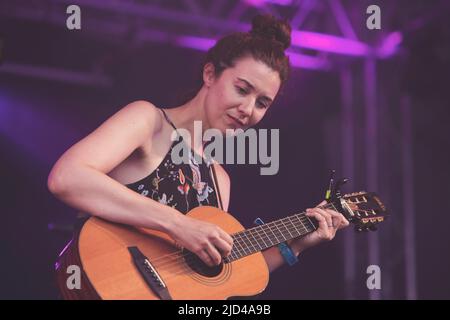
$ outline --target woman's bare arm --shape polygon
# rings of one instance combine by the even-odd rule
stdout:
[[[151,138],[161,127],[161,119],[158,110],[150,103],[143,101],[137,101],[126,106],[107,120],[97,129],[66,151],[55,164],[48,177],[48,189],[60,200],[74,208],[111,221],[155,229],[168,232],[172,225],[181,215],[178,211],[151,199],[142,196],[106,175],[111,170],[124,160],[136,149]]]
[[[195,253],[207,264],[212,265],[220,263],[222,256],[226,256],[231,252],[232,238],[216,225],[191,218],[182,214],[177,210],[134,192],[106,174],[113,169],[146,141],[150,141],[156,132],[161,129],[162,119],[157,109],[148,102],[140,101],[129,104],[106,121],[100,127],[66,151],[53,167],[48,178],[48,188],[57,198],[72,207],[110,221],[163,231],[169,235],[182,246]]]

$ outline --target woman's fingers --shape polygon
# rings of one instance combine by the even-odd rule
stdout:
[[[219,228],[219,233],[220,237],[224,240],[231,246],[233,245],[233,238],[227,233],[223,230]]]
[[[205,249],[203,249],[198,252],[196,252],[197,255],[203,262],[209,266],[214,266],[214,262],[212,258],[211,259],[211,254]]]
[[[332,216],[334,227],[335,225],[336,229],[341,229],[349,225],[349,223],[347,220],[341,213],[331,210],[328,209],[327,212]]]
[[[221,254],[222,257],[226,257],[231,254],[232,246],[228,242],[221,238],[217,238],[217,239],[212,240],[212,244],[216,247]]]
[[[329,209],[319,208],[317,209],[326,210],[324,211],[331,215],[332,219],[332,226],[337,229],[341,229],[349,225],[349,223],[347,219],[340,213],[335,210]],[[318,204],[316,208],[320,206],[324,206],[328,202],[324,200],[319,205]]]
[[[213,262],[213,265],[218,265],[221,263],[222,259],[222,257],[218,249],[211,243],[209,243],[207,249],[207,251],[211,258]]]
[[[222,259],[220,254],[216,248],[212,244],[208,242],[203,245],[202,248],[199,249],[194,253],[198,255],[197,256],[201,258],[203,262],[210,266],[212,266],[220,264],[221,260]]]
[[[334,227],[333,222],[332,215],[330,213],[323,209],[319,208],[315,207],[317,208],[313,208],[312,210],[317,212],[323,216],[326,219],[327,225],[329,228],[333,228]]]
[[[328,201],[324,200],[323,201],[316,206],[316,207],[325,205],[327,202]]]
[[[231,253],[233,241],[232,237],[225,232],[220,228],[216,226],[210,229],[206,238],[202,241],[202,245],[197,253],[197,254],[204,262],[210,266],[221,264],[222,258],[227,256]]]
[[[182,228],[180,232],[184,236],[180,242],[188,248],[202,260],[205,264],[212,266],[220,264],[222,260],[222,257],[226,257],[231,253],[233,242],[233,238],[218,226],[211,223],[201,221],[194,219],[189,219],[185,225]]]
[[[306,211],[306,215],[310,217],[312,217],[318,221],[319,226],[319,230],[318,230],[322,237],[326,239],[331,238],[331,234],[328,222],[327,220],[321,213],[314,209],[307,209]]]

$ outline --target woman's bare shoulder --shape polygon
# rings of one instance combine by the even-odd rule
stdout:
[[[120,110],[117,114],[123,117],[129,117],[141,120],[146,122],[151,127],[153,132],[157,132],[161,130],[162,126],[162,120],[161,113],[158,107],[152,103],[148,101],[144,100],[139,100],[132,102],[127,105]]]
[[[86,165],[104,172],[109,172],[128,157],[135,150],[142,147],[149,139],[154,137],[161,129],[162,125],[162,118],[161,113],[155,105],[147,101],[140,100],[128,104],[115,113],[92,132],[74,145],[64,153],[55,165],[55,167],[68,167],[72,164],[82,165]]]

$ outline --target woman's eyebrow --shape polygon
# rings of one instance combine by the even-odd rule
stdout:
[[[246,83],[252,90],[255,90],[255,86],[250,83],[249,81],[242,78],[238,78],[240,77],[236,78],[241,81]],[[264,96],[260,98],[270,101],[268,102],[271,102],[273,101],[270,97]]]

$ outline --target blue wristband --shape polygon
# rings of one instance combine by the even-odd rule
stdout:
[[[282,256],[289,266],[291,266],[298,262],[298,258],[294,253],[288,244],[283,242],[283,243],[278,244],[278,247]]]

